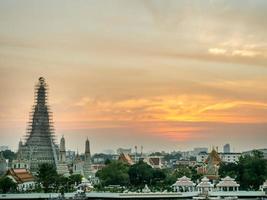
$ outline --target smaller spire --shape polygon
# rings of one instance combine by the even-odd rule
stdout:
[[[90,153],[90,143],[88,139],[88,137],[85,143],[85,153]]]
[[[65,151],[65,139],[63,135],[60,141],[60,151],[63,152]]]

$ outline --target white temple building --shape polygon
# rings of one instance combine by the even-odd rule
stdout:
[[[210,192],[214,190],[214,184],[211,183],[207,177],[205,177],[201,179],[201,181],[197,186],[197,190],[201,193],[206,193]]]
[[[218,190],[219,191],[237,191],[239,190],[239,186],[241,186],[235,181],[236,180],[228,176],[225,176],[227,177],[221,179],[221,180],[216,186],[216,187]]]
[[[178,178],[178,179],[172,186],[172,187],[175,193],[176,192],[191,192],[195,190],[195,182],[194,184],[192,180],[191,182],[191,179],[185,176],[184,176],[180,178]]]

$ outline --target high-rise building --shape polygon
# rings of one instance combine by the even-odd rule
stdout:
[[[123,153],[124,154],[131,154],[132,153],[132,149],[130,148],[118,148],[117,151],[118,156],[119,155]]]
[[[196,156],[200,153],[202,152],[203,154],[203,152],[208,153],[208,148],[206,147],[197,147],[193,149],[192,156]]]
[[[223,147],[223,152],[226,153],[230,153],[230,144],[225,144]]]
[[[30,115],[29,127],[26,135],[26,139],[25,143],[20,145],[19,151],[20,153],[21,159],[28,160],[31,172],[35,173],[38,169],[40,163],[50,163],[55,166],[57,165],[58,158],[58,147],[54,141],[54,133],[51,113],[47,104],[47,85],[44,78],[40,77],[38,82],[35,88],[35,105],[33,106],[33,110]]]

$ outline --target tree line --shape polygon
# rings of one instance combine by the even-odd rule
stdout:
[[[105,167],[97,172],[96,175],[100,180],[100,184],[96,187],[100,190],[104,190],[106,186],[113,185],[119,185],[134,191],[142,189],[146,184],[153,190],[158,191],[167,190],[171,190],[171,186],[179,177],[186,176],[190,178],[195,182],[199,181],[203,175],[197,173],[197,166],[192,167],[181,165],[176,166],[176,168],[172,169],[154,169],[149,165],[142,161],[130,166],[120,161],[109,161]],[[251,155],[247,155],[241,156],[237,163],[221,163],[219,170],[220,179],[226,177],[224,176],[229,176],[236,179],[236,181],[240,184],[240,188],[244,190],[258,190],[260,186],[267,178],[267,160],[263,158],[263,153],[258,151],[254,151]]]

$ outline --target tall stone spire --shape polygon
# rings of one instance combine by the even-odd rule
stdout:
[[[26,136],[26,140],[25,144],[21,146],[21,154],[22,158],[28,160],[30,164],[30,169],[33,173],[37,171],[40,163],[50,163],[56,166],[58,159],[57,160],[58,148],[54,142],[54,132],[52,120],[52,115],[47,104],[47,85],[44,78],[40,77],[37,84],[35,88],[35,105],[33,106],[33,110],[30,115],[30,119],[28,129]]]
[[[88,139],[88,137],[85,143],[85,157],[83,169],[85,178],[90,178],[91,175],[92,177],[92,168],[91,164],[92,166],[91,159],[90,147],[90,143]]]
[[[62,135],[61,141],[60,139],[60,144],[59,157],[59,161],[62,162],[66,162],[66,156],[65,143],[65,139]]]
[[[90,160],[91,161],[90,145],[90,143],[88,139],[88,137],[85,144],[85,160]]]
[[[57,170],[58,174],[61,174],[65,176],[69,176],[69,172],[68,167],[66,161],[66,156],[65,143],[65,139],[62,135],[62,137],[60,141],[59,156],[59,161],[57,165]]]

